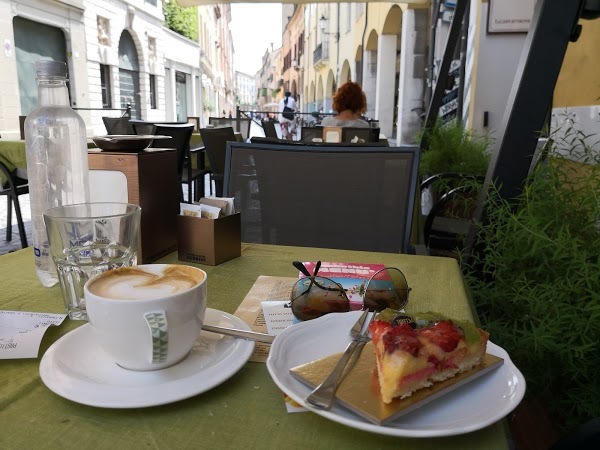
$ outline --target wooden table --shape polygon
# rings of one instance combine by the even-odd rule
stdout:
[[[191,398],[167,405],[135,410],[100,409],[72,402],[54,394],[40,380],[38,369],[41,356],[60,337],[83,324],[67,319],[60,327],[52,327],[45,333],[38,359],[2,360],[0,374],[0,448],[28,448],[45,447],[110,449],[121,448],[224,448],[265,449],[290,448],[329,449],[333,448],[356,449],[386,448],[395,449],[507,449],[507,443],[503,420],[476,432],[456,436],[432,439],[395,438],[364,432],[335,423],[310,412],[287,414],[282,394],[272,381],[263,363],[248,363],[234,376],[216,388]],[[242,244],[242,256],[217,266],[199,266],[208,273],[208,306],[233,313],[259,275],[297,276],[298,272],[290,263],[294,260],[312,260],[379,263],[401,268],[413,290],[407,310],[438,310],[458,318],[473,319],[473,310],[465,291],[461,274],[456,261],[448,258],[249,244]],[[64,311],[59,287],[43,288],[34,275],[32,249],[26,249],[0,257],[0,308],[7,310],[41,311],[58,313]],[[177,263],[176,254],[170,254],[160,262]]]

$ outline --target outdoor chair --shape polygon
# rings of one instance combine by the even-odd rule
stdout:
[[[253,136],[250,140],[251,143],[259,143],[276,144],[284,145],[303,146],[305,147],[310,146],[321,146],[340,147],[344,148],[355,147],[359,146],[362,147],[387,147],[387,143],[377,142],[372,142],[356,144],[350,143],[331,143],[321,142],[297,141],[275,138]]]
[[[301,127],[301,135],[300,140],[306,142],[314,142],[313,139],[316,138],[322,140],[323,136],[323,126],[317,126],[315,127]]]
[[[190,123],[194,124],[194,128],[193,132],[197,133],[198,131],[199,133],[200,125],[200,117],[196,116],[188,116],[187,118],[187,122]]]
[[[12,238],[12,206],[14,205],[17,222],[22,249],[28,246],[27,239],[18,196],[29,193],[29,188],[26,180],[21,179],[17,177],[8,169],[4,163],[0,162],[0,180],[5,177],[5,187],[0,182],[0,195],[7,196],[7,217],[6,240],[11,242]]]
[[[209,124],[215,127],[232,127],[234,131],[240,133],[244,141],[245,141],[249,138],[251,122],[252,119],[248,118],[227,118],[209,117]]]
[[[150,122],[141,120],[131,119],[129,122],[133,129],[135,134],[140,135],[152,135],[157,134],[155,131],[155,122]],[[193,129],[193,124],[192,127]]]
[[[175,148],[177,151],[177,170],[180,187],[182,183],[188,184],[188,201],[192,202],[190,183],[194,182],[188,178],[187,172],[185,178],[183,172],[186,159],[189,159],[190,140],[193,130],[193,124],[186,123],[166,124],[162,123],[152,124],[155,128],[155,134],[167,136],[171,136],[171,139],[167,141],[163,140],[156,140],[151,144],[150,148]],[[181,188],[181,201],[183,201],[183,191]]]
[[[102,119],[106,129],[108,135],[125,135],[136,134],[130,122],[130,117],[102,117]]]
[[[481,176],[472,176],[455,173],[441,173],[429,177],[420,184],[420,192],[429,191],[432,204],[426,216],[423,228],[423,234],[424,242],[430,254],[443,254],[450,253],[454,254],[464,248],[465,242],[468,235],[477,204],[479,193],[485,179]]]
[[[211,172],[211,182],[215,182],[215,194],[218,198],[223,196],[223,185],[226,156],[226,147],[228,142],[232,141],[236,141],[235,133],[232,127],[223,127],[221,128],[208,128],[200,129],[200,133],[204,144],[206,153],[210,164]]]
[[[379,140],[380,128],[376,128],[346,127],[342,127],[342,142],[349,143],[358,138],[358,142],[362,141],[366,143],[369,142],[378,142]]]
[[[262,126],[265,133],[265,137],[270,138],[281,138],[281,132],[280,123],[276,121],[262,121]],[[278,134],[277,125],[279,128],[279,132]]]
[[[174,122],[160,121],[162,122],[154,121],[148,121],[137,119],[129,119],[129,123],[133,130],[134,130],[134,134],[141,135],[151,135],[155,134],[158,135],[161,133],[157,133],[155,127],[157,124],[168,125],[178,125],[193,124],[190,122]]]
[[[234,198],[235,210],[241,212],[242,228],[242,241],[258,243],[385,252],[406,253],[412,250],[409,243],[417,183],[419,152],[417,147],[392,148],[388,147],[312,145],[285,145],[229,142],[227,147],[224,196]]]
[[[20,115],[19,117],[20,135],[20,139],[23,140],[25,139],[24,128],[24,123],[27,116],[23,115]]]

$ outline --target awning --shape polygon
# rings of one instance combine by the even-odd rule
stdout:
[[[188,6],[192,6],[213,4],[236,3],[289,3],[293,4],[308,3],[364,3],[364,0],[346,0],[337,2],[334,0],[176,0],[179,5],[184,7]],[[377,0],[378,2],[387,3],[419,4],[426,4],[430,2],[430,0],[406,0],[402,1],[386,0]]]

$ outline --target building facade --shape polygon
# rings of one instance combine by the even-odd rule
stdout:
[[[106,133],[102,120],[102,116],[119,116],[130,104],[132,117],[153,121],[186,121],[188,116],[200,116],[205,121],[217,104],[221,110],[234,111],[233,47],[229,25],[231,19],[230,6],[198,6],[198,40],[191,40],[164,27],[163,2],[155,0],[30,0],[26,2],[0,0],[0,36],[5,46],[0,58],[4,68],[0,73],[0,136],[19,139],[19,116],[28,114],[37,104],[37,91],[34,66],[36,60],[42,58],[65,61],[68,67],[71,104],[85,120],[88,136]],[[218,40],[223,50],[215,53],[215,44]]]
[[[257,90],[254,76],[239,71],[235,71],[235,82],[236,90],[235,95],[237,104],[243,111],[255,110],[257,106]]]

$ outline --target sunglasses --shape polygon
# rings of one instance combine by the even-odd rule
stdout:
[[[315,270],[312,276],[301,261],[294,261],[293,265],[306,277],[300,279],[293,285],[291,293],[291,309],[296,318],[303,321],[313,319],[334,312],[345,312],[350,311],[350,301],[344,287],[335,281],[325,277],[318,276],[318,271],[321,265],[320,261],[316,262]],[[358,290],[363,299],[363,308],[372,311],[381,311],[387,308],[399,310],[405,307],[408,302],[410,289],[404,275],[398,268],[382,268],[369,278],[365,285]]]

